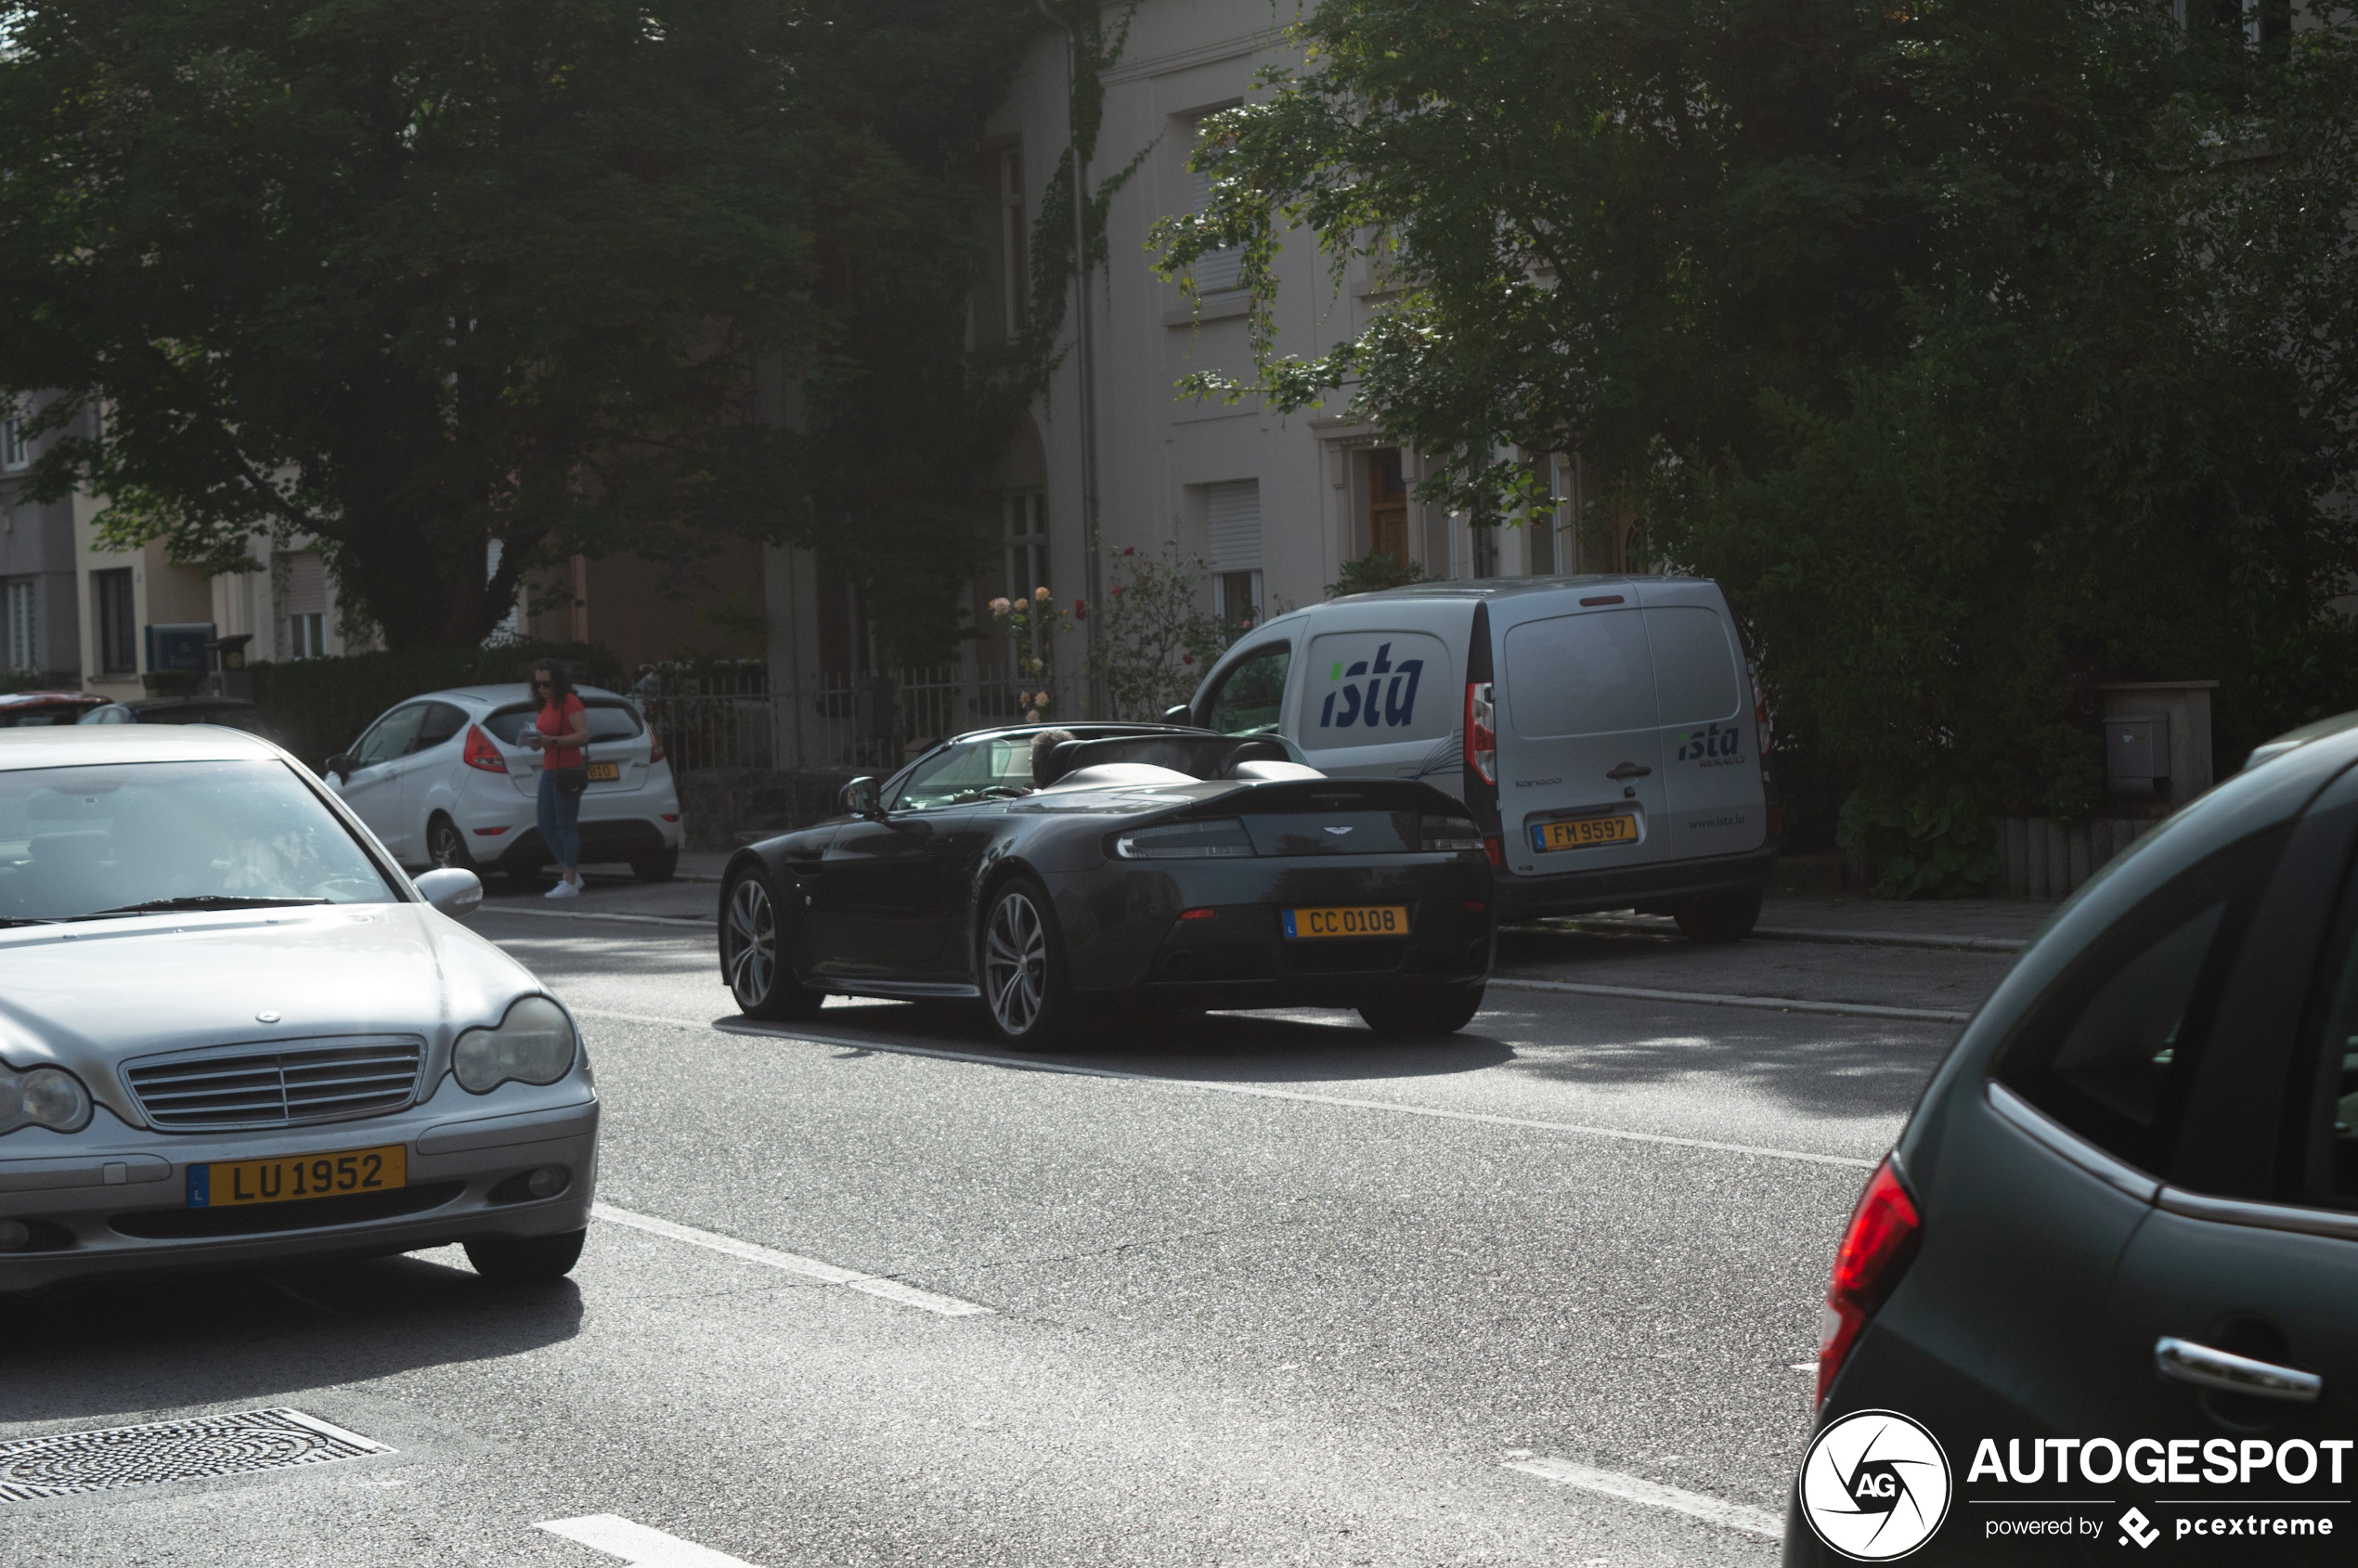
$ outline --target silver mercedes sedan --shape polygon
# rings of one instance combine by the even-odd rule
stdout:
[[[472,913],[482,894],[472,872],[438,870],[411,882],[358,822],[292,758],[263,739],[224,728],[137,726],[0,730],[0,1295],[98,1276],[316,1256],[392,1253],[461,1242],[477,1272],[498,1279],[554,1278],[578,1259],[593,1197],[599,1107],[574,1019],[524,966],[452,919]]]

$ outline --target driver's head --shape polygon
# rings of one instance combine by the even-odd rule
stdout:
[[[1059,766],[1053,757],[1054,748],[1061,744],[1074,741],[1079,738],[1069,731],[1056,729],[1041,732],[1033,736],[1030,758],[1032,781],[1036,788],[1044,788],[1052,784],[1060,774]]]

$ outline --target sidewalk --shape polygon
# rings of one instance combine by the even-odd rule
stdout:
[[[1770,892],[1766,899],[1753,940],[1814,942],[2012,953],[2027,943],[2057,906],[2043,901],[1984,899],[1896,901],[1854,894]],[[1626,913],[1551,918],[1536,924],[1627,931],[1676,931],[1675,924],[1668,916],[1647,916]]]

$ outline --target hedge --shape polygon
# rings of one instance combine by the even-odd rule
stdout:
[[[621,689],[626,672],[609,652],[597,644],[520,642],[493,647],[432,649],[251,665],[252,693],[281,743],[309,765],[322,766],[326,758],[347,749],[380,714],[406,698],[450,687],[526,680],[534,662],[551,656],[566,661],[577,682]]]

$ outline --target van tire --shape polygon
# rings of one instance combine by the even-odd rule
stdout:
[[[1671,912],[1681,932],[1691,940],[1702,943],[1723,944],[1740,940],[1754,929],[1761,914],[1763,892],[1759,887],[1715,895],[1679,906]]]
[[[1451,1034],[1465,1027],[1480,1010],[1483,998],[1483,988],[1475,986],[1431,990],[1401,997],[1387,998],[1364,1004],[1357,1010],[1371,1030],[1380,1035],[1398,1037]]]

